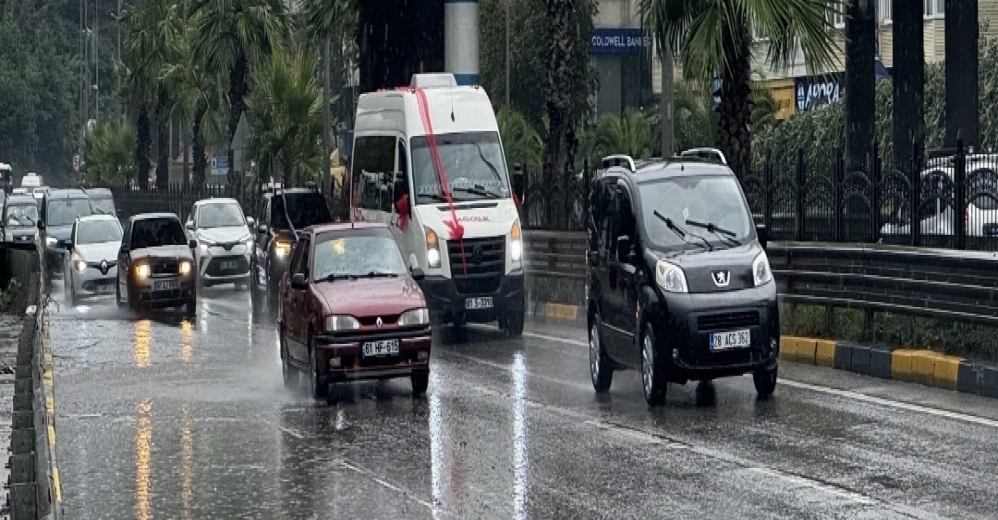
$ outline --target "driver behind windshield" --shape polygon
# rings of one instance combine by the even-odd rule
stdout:
[[[5,222],[7,226],[29,226],[34,225],[38,217],[38,209],[36,204],[14,204],[7,207]]]

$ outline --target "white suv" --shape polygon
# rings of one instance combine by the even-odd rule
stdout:
[[[253,249],[253,237],[250,230],[253,225],[253,219],[245,216],[239,202],[230,198],[210,198],[195,202],[185,225],[188,233],[198,244],[194,254],[197,267],[199,283],[204,287],[223,283],[235,283],[237,287],[247,287],[250,274],[250,260]]]

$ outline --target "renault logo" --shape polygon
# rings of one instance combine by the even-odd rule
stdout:
[[[725,287],[729,284],[730,280],[730,276],[729,271],[723,270],[721,271],[712,271],[712,277],[714,282],[716,286],[721,287]]]
[[[378,317],[376,321],[376,327],[379,329],[383,328],[383,321],[381,317]]]
[[[108,270],[108,264],[106,260],[102,260],[100,267],[102,274],[107,274]]]

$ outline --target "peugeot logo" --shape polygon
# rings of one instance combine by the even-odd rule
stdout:
[[[383,328],[383,321],[381,317],[378,317],[376,321],[376,327],[379,329]]]
[[[483,252],[481,246],[475,246],[472,252],[472,259],[475,264],[480,264],[483,259]]]
[[[712,271],[712,277],[714,282],[716,286],[721,287],[725,287],[729,284],[730,280],[730,276],[729,271],[723,270],[721,271]]]

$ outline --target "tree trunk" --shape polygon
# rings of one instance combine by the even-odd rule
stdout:
[[[729,60],[729,67],[723,67],[720,73],[721,84],[720,103],[718,110],[718,122],[717,145],[727,159],[730,167],[740,180],[751,173],[751,136],[750,132],[751,114],[751,63],[750,37],[747,22],[732,29],[738,31],[737,35],[726,34],[723,40],[723,49]]]
[[[576,35],[578,28],[576,0],[545,0],[548,22],[547,76],[546,105],[549,118],[549,131],[546,137],[543,170],[543,180],[546,193],[552,193],[559,187],[566,207],[570,195],[568,182],[574,166],[574,158],[578,144],[575,134],[576,115],[573,104],[573,90],[564,86],[576,84],[580,81],[585,64],[576,62]],[[549,201],[545,201],[549,223],[560,228],[568,227],[569,215],[561,208],[557,208]]]
[[[179,126],[184,132],[182,136],[183,171],[183,184],[184,188],[189,188],[191,184],[190,167],[190,134],[185,130],[189,128],[185,121]]]
[[[151,131],[150,120],[148,112],[145,108],[139,110],[136,126],[136,139],[135,162],[136,166],[135,181],[139,188],[144,191],[148,189],[148,178],[151,167],[150,155],[151,153]]]
[[[852,169],[858,168],[864,170],[873,148],[876,109],[875,88],[875,79],[876,19],[872,2],[868,0],[851,0],[847,10],[846,29],[845,91],[846,151],[846,167]]]
[[[205,152],[205,143],[202,128],[202,124],[207,108],[203,103],[196,111],[192,128],[192,141],[193,171],[194,187],[199,188],[205,187],[206,177],[207,158]]]
[[[169,121],[165,113],[166,112],[167,98],[165,92],[161,92],[158,99],[156,111],[157,131],[157,156],[156,179],[156,187],[163,190],[169,186],[169,165],[170,161],[169,138]]]
[[[228,165],[227,183],[233,186],[236,182],[233,142],[240,119],[245,109],[245,99],[249,91],[247,80],[248,68],[248,62],[244,52],[239,52],[230,73],[230,79],[229,98],[230,106],[228,126],[229,141],[227,153]]]
[[[945,6],[945,102],[946,134],[944,146],[954,147],[958,138],[962,138],[965,147],[979,145],[979,125],[978,28],[978,0],[947,0]]]
[[[924,59],[923,6],[919,3],[908,0],[893,0],[892,5],[894,78],[892,83],[893,93],[893,144],[894,168],[907,172],[912,164],[913,144],[918,143],[920,150],[924,142]],[[918,183],[920,178],[918,172],[913,172],[912,181]]]
[[[331,39],[327,36],[322,43],[322,52],[321,67],[323,86],[322,92],[323,104],[323,110],[322,147],[323,151],[322,164],[322,174],[320,178],[320,186],[324,186],[327,179],[331,178],[330,173],[330,163],[331,145],[330,141],[331,127],[331,108],[330,106],[331,94],[330,78],[331,70],[330,55]]]

